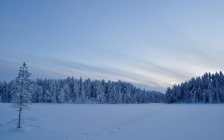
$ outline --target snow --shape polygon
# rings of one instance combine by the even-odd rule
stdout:
[[[132,140],[165,140],[163,139],[172,140],[224,140],[224,105],[222,104],[141,104],[116,104],[114,105],[104,104],[35,104],[31,105],[30,109],[21,113],[25,121],[22,125],[22,129],[17,129],[16,125],[18,113],[14,108],[11,108],[12,104],[8,104],[0,103],[0,140],[50,140],[48,139],[57,140],[121,140],[125,139]]]

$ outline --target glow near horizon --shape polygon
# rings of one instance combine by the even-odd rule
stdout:
[[[194,76],[199,76],[206,72],[213,72],[223,70],[224,50],[224,2],[219,0],[215,1],[140,1],[135,0],[131,1],[122,0],[106,1],[101,0],[75,1],[32,1],[12,1],[2,0],[0,6],[0,80],[12,80],[17,76],[18,70],[24,60],[27,63],[33,78],[63,78],[70,76],[95,79],[118,80],[122,80],[133,83],[138,86],[153,90],[165,91],[166,87],[189,79]]]

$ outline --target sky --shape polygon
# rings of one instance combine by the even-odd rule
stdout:
[[[56,79],[71,76],[78,78],[102,79],[115,81],[120,80],[130,82],[139,87],[151,90],[156,90],[164,92],[168,86],[186,81],[193,77],[200,76],[206,72],[224,71],[224,0],[108,0],[0,0],[0,81],[7,81],[15,79],[18,73],[19,68],[25,60],[33,79],[40,78],[52,78]]]

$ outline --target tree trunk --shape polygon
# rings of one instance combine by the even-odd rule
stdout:
[[[21,118],[22,106],[21,108],[22,100],[22,96],[20,94],[20,102],[19,113],[18,124],[18,128],[21,128]]]
[[[17,127],[20,128],[21,128],[21,116],[22,108],[20,106],[19,110],[19,114],[18,123]]]

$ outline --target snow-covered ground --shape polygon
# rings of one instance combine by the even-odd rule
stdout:
[[[23,117],[25,121],[21,129],[16,129],[16,118],[18,114],[14,108],[10,108],[11,104],[6,104],[0,103],[0,140],[126,140],[195,140],[224,140],[224,104],[219,104],[207,105],[201,104],[176,104],[172,105],[162,104],[123,105],[77,104],[33,104],[29,110],[22,112]]]

